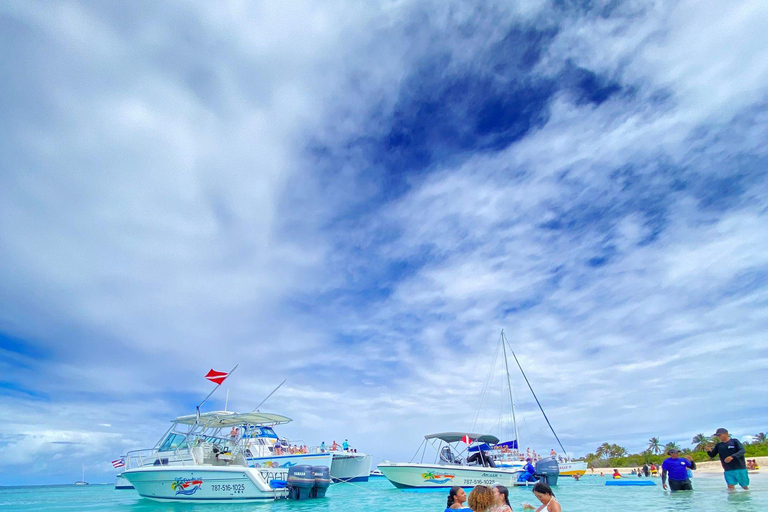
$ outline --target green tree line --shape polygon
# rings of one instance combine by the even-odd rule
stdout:
[[[658,437],[653,437],[648,440],[647,448],[638,453],[630,454],[626,448],[615,444],[603,443],[592,453],[587,454],[584,459],[594,468],[625,467],[636,467],[652,463],[659,464],[667,458],[667,452],[671,449],[678,449],[682,455],[690,455],[695,462],[702,462],[712,460],[705,452],[706,445],[715,445],[719,440],[713,436],[707,436],[700,433],[692,438],[691,447],[681,448],[679,444],[674,442],[663,443]],[[747,458],[762,456],[768,456],[768,439],[763,431],[753,436],[753,442],[744,442]]]

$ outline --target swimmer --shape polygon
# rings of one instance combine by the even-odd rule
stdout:
[[[561,506],[556,499],[552,490],[548,485],[542,482],[537,482],[533,487],[533,492],[536,498],[543,504],[537,508],[535,512],[562,512]],[[523,509],[533,509],[533,505],[527,504],[523,504]]]
[[[450,489],[445,512],[461,511],[462,512],[469,512],[472,510],[464,506],[464,504],[467,499],[467,496],[463,488],[457,486]]]

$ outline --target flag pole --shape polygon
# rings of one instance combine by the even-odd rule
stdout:
[[[222,384],[217,384],[214,388],[197,407],[198,415],[199,413],[199,409],[221,385]],[[239,365],[240,364],[236,364],[234,368],[227,374],[227,378],[234,372]]]
[[[287,381],[287,378],[286,378],[268,395],[267,396],[261,403],[256,406],[252,412],[257,412],[260,406],[264,404],[267,400],[269,398]]]

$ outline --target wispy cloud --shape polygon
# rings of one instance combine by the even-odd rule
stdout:
[[[268,405],[296,419],[284,432],[312,444],[344,437],[380,457],[406,460],[426,432],[471,427],[502,327],[570,451],[585,453],[604,441],[620,442],[637,451],[651,434],[684,443],[691,435],[727,424],[738,434],[753,434],[765,412],[751,398],[768,359],[765,306],[768,289],[766,210],[766,38],[759,23],[768,13],[761,1],[735,3],[651,2],[577,5],[566,2],[480,3],[331,4],[176,6],[12,3],[1,8],[0,42],[10,55],[0,66],[2,81],[0,204],[0,405],[12,417],[0,427],[0,445],[12,455],[0,462],[0,476],[9,483],[37,482],[42,471],[57,481],[70,481],[84,461],[90,474],[111,475],[110,460],[126,450],[153,444],[174,415],[188,413],[209,388],[203,372],[241,364],[232,380],[230,408],[253,408],[283,377],[290,379]],[[553,443],[517,376],[515,391],[524,438],[547,449]],[[489,405],[478,425],[503,430],[497,412]],[[730,417],[722,418],[719,404],[728,400]]]

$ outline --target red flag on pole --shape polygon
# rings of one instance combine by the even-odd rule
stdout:
[[[468,435],[464,435],[461,439],[461,441],[468,445],[471,444],[472,440]]]
[[[229,374],[225,372],[219,372],[212,369],[206,374],[205,378],[214,383],[221,385],[226,378]]]

